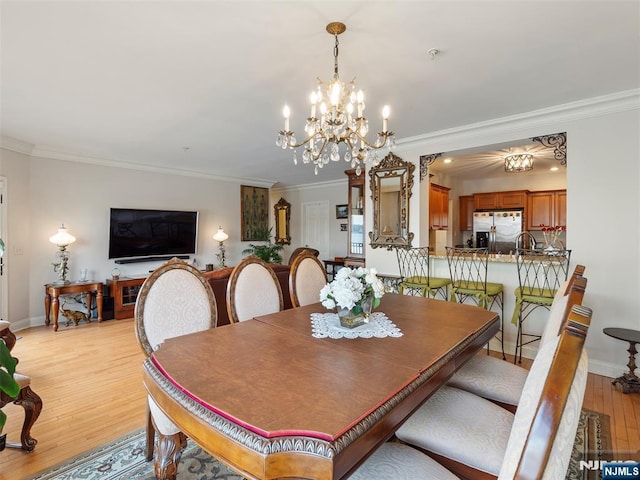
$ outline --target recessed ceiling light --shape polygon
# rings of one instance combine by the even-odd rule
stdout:
[[[550,171],[557,171],[560,169],[556,166],[552,167],[551,166]]]
[[[450,158],[446,158],[448,159],[444,159],[444,163],[447,164],[451,163],[452,161],[452,159]]]

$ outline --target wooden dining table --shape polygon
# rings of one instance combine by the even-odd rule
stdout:
[[[400,329],[402,336],[379,338],[314,338],[310,317],[312,313],[328,313],[320,303],[263,316],[251,320],[166,340],[144,363],[144,383],[150,395],[167,416],[190,438],[216,458],[247,479],[303,478],[308,479],[340,479],[348,477],[376,448],[392,437],[397,428],[459,368],[497,333],[500,319],[496,313],[473,306],[425,298],[387,294],[377,309]],[[156,463],[168,468],[165,458]]]

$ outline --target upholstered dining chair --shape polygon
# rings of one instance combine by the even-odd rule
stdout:
[[[277,312],[283,309],[283,298],[281,288],[276,275],[272,268],[258,257],[251,255],[243,259],[234,269],[231,273],[227,287],[226,297],[228,314],[231,323],[252,319],[253,317]]]
[[[401,278],[398,289],[398,294],[420,295],[424,297],[430,296],[434,298],[440,297],[446,301],[448,298],[448,287],[451,283],[451,278],[446,278],[432,277],[430,274],[430,266],[429,251],[428,247],[416,247],[412,248],[396,248],[396,254]]]
[[[529,371],[519,365],[502,360],[496,357],[478,354],[473,357],[452,376],[448,383],[449,386],[461,389],[487,399],[514,413],[518,406]],[[578,266],[571,278],[556,294],[540,345],[540,347],[559,335],[574,305],[581,305],[587,285],[587,279],[578,274],[584,272],[584,267]]]
[[[537,478],[554,479],[565,478],[578,425],[588,374],[588,361],[584,343],[592,313],[589,308],[576,305],[572,309],[563,333],[542,346],[533,363],[522,393],[520,405],[515,415],[487,400],[465,391],[449,386],[442,387],[419,408],[395,433],[398,439],[423,451],[450,470],[464,478],[497,478],[501,480],[520,478]],[[522,477],[522,472],[515,473],[527,464],[528,476]]]
[[[173,258],[156,269],[148,276],[142,285],[135,306],[135,331],[137,339],[146,355],[151,355],[166,339],[213,328],[217,326],[217,307],[214,294],[208,282],[196,268],[177,258]],[[170,450],[177,466],[182,448],[186,443],[186,437],[161,410],[149,395],[146,440],[146,457],[148,461],[153,458],[155,433],[158,432],[158,445]]]
[[[514,362],[521,362],[523,347],[527,345],[540,340],[541,334],[524,332],[524,324],[529,315],[539,308],[544,308],[549,310],[557,291],[561,284],[567,280],[570,260],[571,250],[555,250],[551,251],[522,249],[516,251],[516,257],[519,285],[514,292],[516,301],[512,319],[512,323],[517,326],[516,344]]]
[[[320,300],[319,294],[321,289],[327,284],[327,277],[325,269],[323,265],[316,256],[308,253],[303,253],[295,258],[291,265],[289,279],[289,291],[293,307],[297,307],[319,302]]]
[[[500,343],[503,359],[505,359],[504,348],[504,318],[503,283],[487,282],[488,261],[489,253],[487,248],[467,248],[445,247],[451,278],[450,301],[464,302],[468,300],[484,309],[490,310],[495,306],[500,310],[500,329],[496,337]],[[487,355],[490,347],[487,343]]]
[[[316,249],[309,247],[297,247],[291,254],[288,261],[288,265],[292,265],[296,257],[302,254],[310,254],[316,257],[318,257],[320,252]]]
[[[13,377],[19,387],[19,391],[17,396],[11,397],[3,391],[0,391],[0,409],[10,403],[23,407],[25,416],[21,432],[21,439],[20,443],[12,442],[6,442],[4,446],[15,448],[19,448],[28,452],[33,452],[38,441],[31,436],[31,428],[38,418],[41,412],[43,404],[42,400],[31,388],[31,377],[17,372],[13,372]],[[2,320],[0,320],[0,341],[5,343],[10,353],[16,342],[16,336],[10,329],[10,322]]]

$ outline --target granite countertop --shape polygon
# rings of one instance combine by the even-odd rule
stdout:
[[[516,258],[515,254],[489,254],[488,262],[507,263],[516,263]],[[440,259],[447,260],[446,252],[436,252],[438,251],[429,253],[430,258]]]

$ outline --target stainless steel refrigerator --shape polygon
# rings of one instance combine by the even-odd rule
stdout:
[[[488,247],[490,253],[498,253],[507,254],[515,250],[515,245],[516,237],[523,231],[523,212],[520,210],[512,210],[508,211],[498,211],[474,212],[473,219],[474,247]]]

